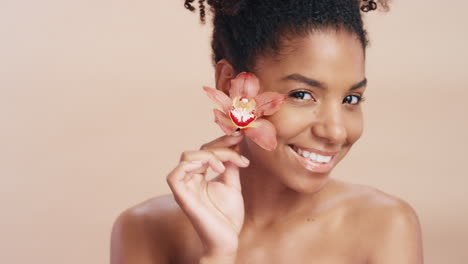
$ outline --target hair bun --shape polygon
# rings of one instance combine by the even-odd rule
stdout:
[[[377,10],[378,6],[378,4],[383,11],[388,11],[389,9],[389,2],[392,0],[360,0],[361,4],[361,8],[360,6],[361,11],[366,12]]]
[[[206,14],[205,7],[205,3],[211,7],[211,11],[218,15],[223,15],[232,16],[237,15],[240,10],[245,6],[245,0],[198,0],[199,7],[200,17],[201,22],[204,23]],[[185,0],[184,3],[185,8],[193,12],[196,10],[192,5],[195,0]]]
[[[232,16],[236,15],[242,8],[244,6],[245,2],[244,0],[208,0],[207,3],[215,9],[215,12],[220,12],[225,15]]]

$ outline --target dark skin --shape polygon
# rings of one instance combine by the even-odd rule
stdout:
[[[259,77],[262,91],[273,91],[285,94],[288,98],[279,111],[267,118],[276,126],[278,145],[274,151],[266,151],[242,135],[224,136],[204,145],[199,151],[183,152],[180,164],[166,177],[174,194],[154,198],[128,209],[120,215],[113,227],[111,253],[111,264],[131,263],[135,264],[158,263],[186,264],[205,263],[345,263],[392,264],[397,263],[418,264],[423,263],[420,227],[415,211],[403,201],[370,187],[343,182],[330,177],[331,170],[319,171],[301,162],[292,146],[308,148],[332,155],[332,168],[343,158],[362,134],[363,124],[359,100],[366,88],[364,61],[364,52],[357,36],[346,31],[325,30],[316,32],[306,37],[293,39],[288,46],[288,51],[277,56],[261,57],[256,60],[255,74]],[[235,72],[227,60],[221,60],[216,66],[216,88],[227,92]],[[221,175],[211,181],[205,181],[205,172],[209,167]]]

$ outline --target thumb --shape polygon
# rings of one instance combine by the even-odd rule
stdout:
[[[222,176],[222,182],[223,182],[227,185],[231,186],[239,190],[240,192],[241,188],[239,173],[239,167],[234,164],[233,163],[228,161],[224,163],[225,167],[225,170]]]

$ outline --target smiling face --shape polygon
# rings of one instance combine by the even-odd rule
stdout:
[[[255,73],[260,80],[261,92],[274,91],[286,95],[287,99],[278,112],[266,118],[276,126],[278,144],[277,148],[271,152],[262,149],[249,140],[245,141],[241,147],[242,154],[246,155],[251,161],[251,169],[261,171],[269,177],[276,177],[288,187],[300,192],[313,192],[324,186],[333,167],[341,160],[360,137],[363,129],[363,121],[360,103],[366,85],[363,47],[356,35],[344,30],[324,30],[315,32],[304,38],[294,40],[288,43],[289,50],[277,56],[263,56],[256,61]]]

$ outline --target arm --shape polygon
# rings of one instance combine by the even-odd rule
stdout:
[[[163,243],[156,241],[159,236],[153,232],[149,232],[144,215],[136,213],[129,209],[121,214],[116,220],[112,229],[111,242],[111,264],[167,264],[169,263],[167,251]]]
[[[421,230],[417,215],[409,205],[401,201],[398,205],[387,209],[385,215],[382,215],[385,219],[378,233],[378,239],[376,240],[375,247],[368,263],[371,264],[393,264],[397,263],[402,264],[422,264],[423,260],[421,236]]]
[[[182,154],[180,162],[166,178],[174,196],[169,200],[177,202],[177,210],[181,209],[198,235],[202,242],[200,246],[204,249],[203,256],[198,261],[203,264],[230,264],[235,262],[235,257],[237,252],[238,236],[243,223],[244,212],[242,195],[240,190],[239,167],[245,167],[249,164],[234,150],[230,147],[236,146],[241,140],[242,136],[237,135],[233,136],[224,136],[204,145],[200,151],[189,151]],[[176,238],[170,227],[175,225],[176,219],[171,216],[167,199],[157,199],[157,201],[136,206],[126,211],[119,216],[113,226],[111,242],[111,264],[167,264],[172,261],[179,241],[185,238]],[[214,180],[205,179],[208,167],[222,174]]]

